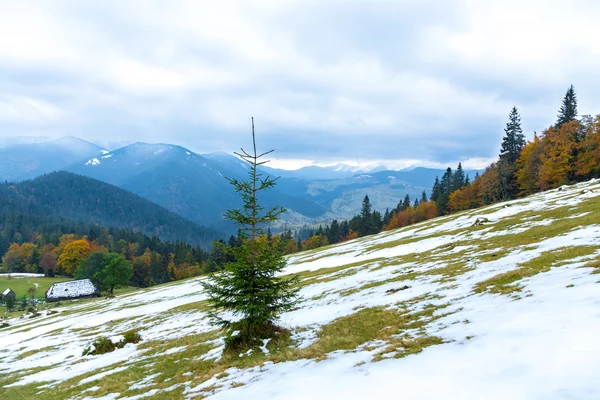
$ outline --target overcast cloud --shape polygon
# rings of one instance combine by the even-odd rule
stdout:
[[[578,94],[580,114],[600,114],[600,2],[593,0],[411,1],[260,0],[246,1],[0,1],[0,137],[26,135],[58,137],[72,135],[107,146],[138,141],[176,143],[199,152],[230,151],[247,144],[251,116],[255,117],[260,144],[275,148],[283,166],[290,166],[310,162],[350,161],[356,163],[383,161],[397,165],[417,163],[441,164],[466,159],[474,167],[496,156],[509,110],[515,104],[521,112],[524,130],[529,137],[553,123],[564,92],[573,83]]]

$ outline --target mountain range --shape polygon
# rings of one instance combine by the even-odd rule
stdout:
[[[239,199],[226,178],[246,178],[248,166],[235,156],[220,152],[200,155],[184,147],[170,144],[135,143],[110,151],[94,144],[74,137],[66,137],[58,140],[44,141],[23,139],[6,143],[0,149],[0,181],[23,181],[54,171],[63,170],[111,184],[136,194],[198,224],[232,233],[236,228],[222,218],[224,211],[240,205]],[[392,171],[378,165],[362,168],[341,164],[327,167],[309,166],[291,171],[262,166],[261,173],[280,177],[278,185],[261,198],[265,206],[282,205],[288,209],[281,223],[290,227],[327,221],[336,218],[349,218],[358,213],[364,196],[369,195],[374,208],[381,210],[395,207],[407,193],[412,199],[420,196],[423,191],[429,193],[434,178],[443,174],[444,170],[418,167],[408,170]],[[472,175],[476,171],[465,171]]]

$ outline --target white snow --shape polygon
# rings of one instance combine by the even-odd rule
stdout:
[[[93,158],[89,160],[85,163],[86,167],[88,165],[99,165],[100,163],[100,162],[97,158]]]
[[[4,274],[0,274],[0,276],[5,276],[9,278],[18,278],[37,277],[44,277],[44,274],[30,273],[8,273]]]
[[[185,384],[185,396],[189,398],[200,395],[218,399],[393,398],[424,399],[600,399],[600,342],[597,338],[600,327],[600,276],[581,266],[600,253],[600,223],[578,227],[528,245],[511,248],[509,252],[491,261],[478,261],[477,256],[494,253],[495,249],[482,251],[468,241],[478,241],[526,232],[536,226],[550,226],[558,221],[548,218],[516,218],[520,213],[574,206],[600,194],[599,181],[591,181],[507,203],[498,204],[476,210],[333,246],[322,250],[289,256],[287,274],[358,263],[363,264],[319,276],[335,279],[306,285],[302,290],[303,301],[298,309],[284,314],[280,323],[291,328],[298,347],[307,347],[316,341],[321,327],[337,318],[355,313],[360,308],[379,306],[398,307],[399,303],[425,295],[431,299],[411,306],[414,311],[429,303],[448,306],[442,311],[449,314],[425,326],[427,334],[441,337],[446,343],[426,348],[422,353],[395,360],[393,352],[386,354],[383,361],[372,362],[373,355],[385,349],[385,341],[368,342],[375,350],[366,350],[364,345],[351,352],[334,351],[323,361],[303,360],[265,364],[247,369],[230,368],[223,374],[192,386],[193,368],[182,375],[191,379]],[[41,382],[55,383],[92,372],[93,376],[79,381],[89,383],[140,360],[180,353],[181,361],[185,360],[185,346],[174,347],[155,355],[132,344],[103,355],[81,357],[82,349],[98,336],[117,336],[130,329],[138,329],[144,341],[164,341],[213,330],[204,311],[168,312],[174,308],[206,299],[198,278],[104,300],[69,306],[70,314],[43,315],[34,320],[13,319],[9,330],[0,330],[0,375],[41,367],[48,369],[20,377],[14,385]],[[473,292],[474,285],[498,274],[516,269],[522,263],[549,251],[576,245],[597,246],[595,255],[569,259],[545,272],[517,282],[522,288],[517,297]],[[410,271],[423,272],[444,266],[442,261],[423,259],[419,262],[402,262],[401,256],[429,252],[464,261],[468,269],[449,284],[433,274],[403,279],[403,275]],[[157,371],[151,371],[144,379],[131,382],[130,390],[146,385],[148,394],[169,395],[155,389],[151,385]],[[195,360],[220,360],[223,349],[223,338],[208,343],[213,348]],[[514,218],[515,224],[495,231],[493,226],[507,218]],[[490,220],[481,229],[470,229],[477,217]],[[365,288],[361,287],[393,278],[391,282]],[[582,218],[588,214],[574,212],[567,218]],[[20,358],[21,353],[40,350],[35,354]],[[410,288],[390,293],[386,292],[406,285]],[[458,241],[468,243],[458,246],[447,246]],[[266,341],[260,351],[268,354]]]
[[[107,154],[101,157],[103,159],[107,159],[113,157],[113,154]]]

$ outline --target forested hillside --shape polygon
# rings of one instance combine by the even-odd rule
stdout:
[[[53,224],[64,219],[69,221],[69,227],[78,222],[83,222],[89,225],[97,224],[102,226],[128,229],[134,232],[140,232],[150,236],[155,235],[166,241],[182,241],[194,245],[198,244],[206,248],[210,246],[213,240],[220,238],[220,233],[214,230],[205,228],[187,220],[176,214],[141,197],[100,181],[66,172],[56,172],[39,177],[35,179],[14,184],[8,183],[0,184],[0,240],[5,250],[7,241],[14,241],[14,234],[20,234],[24,238],[30,237],[33,232],[43,228],[44,223]],[[55,228],[59,230],[59,223]]]

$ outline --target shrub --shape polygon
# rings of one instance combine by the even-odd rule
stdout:
[[[9,327],[10,325],[8,323],[4,322],[2,323],[0,323],[0,329]]]
[[[138,332],[134,330],[129,330],[131,331],[128,331],[123,334],[124,338],[122,341],[124,344],[129,343],[135,343],[133,344],[140,342],[142,339]]]
[[[116,348],[115,344],[107,337],[98,337],[92,344],[92,346],[88,347],[84,350],[83,355],[95,355],[108,353],[114,351]]]
[[[118,348],[122,348],[128,343],[137,343],[141,341],[141,337],[138,332],[134,330],[130,330],[123,334],[123,339],[116,343],[114,343],[107,337],[100,337],[95,340],[92,345],[84,349],[83,356],[88,355],[95,355],[108,353],[113,351]]]

